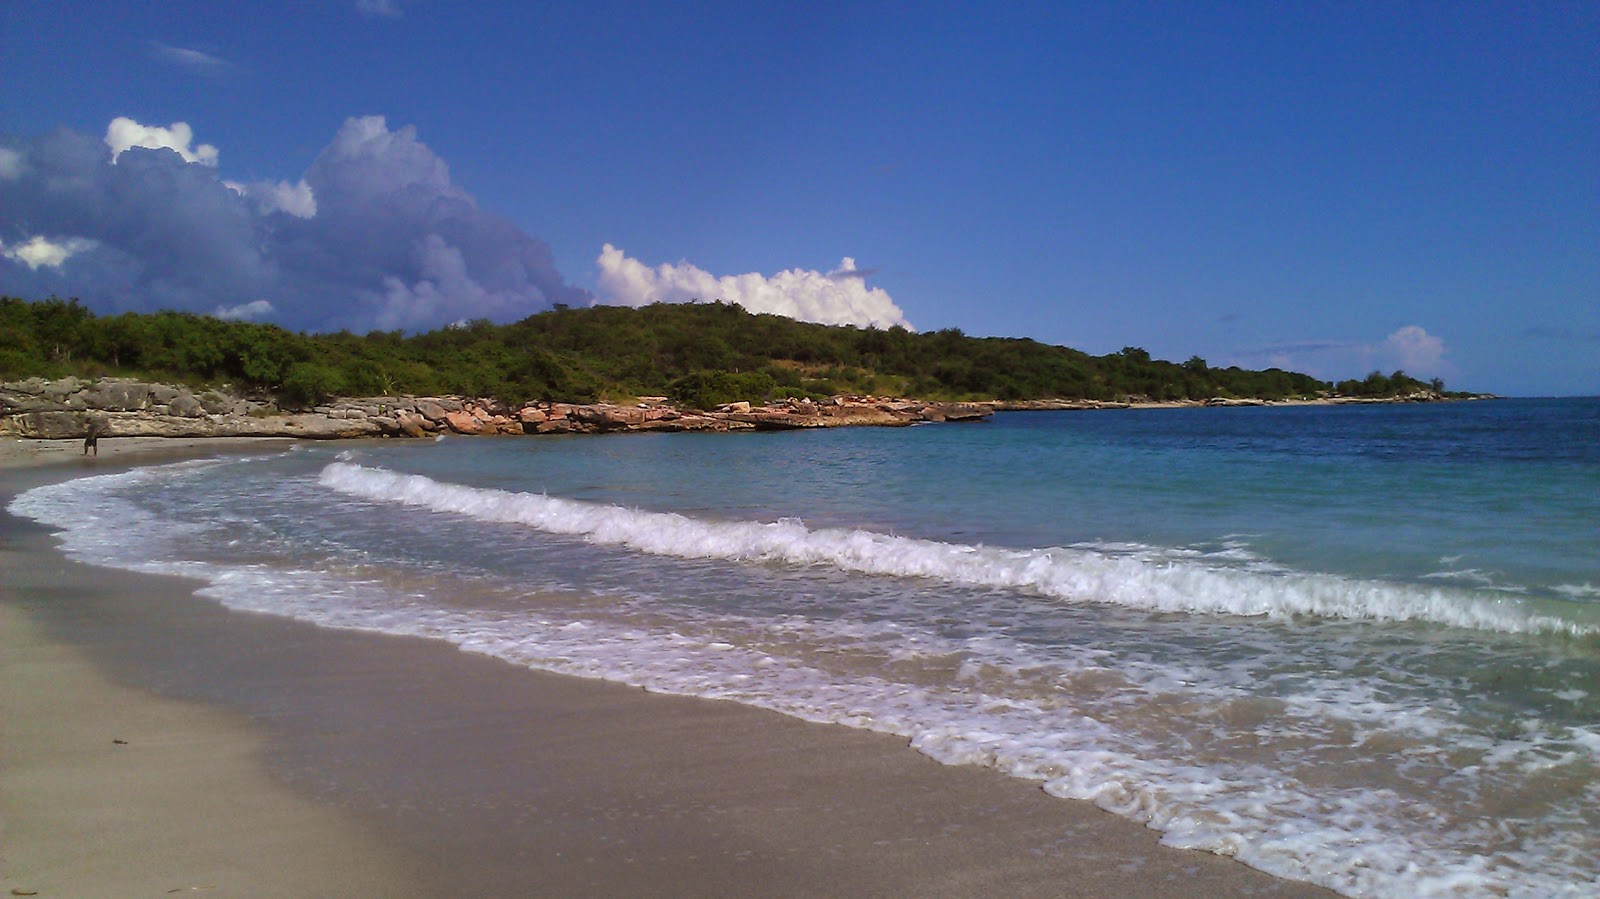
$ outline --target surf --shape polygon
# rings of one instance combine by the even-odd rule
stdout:
[[[1266,571],[1217,566],[1174,558],[1156,559],[1071,547],[1009,548],[946,542],[850,528],[812,528],[793,518],[773,521],[717,520],[530,493],[469,486],[337,460],[322,468],[317,483],[347,496],[512,525],[665,557],[828,567],[856,574],[930,579],[964,586],[1018,589],[1066,602],[1095,602],[1161,613],[1214,614],[1282,619],[1298,616],[1389,622],[1419,622],[1512,634],[1553,634],[1586,638],[1600,634],[1600,626],[1545,612],[1521,597],[1285,570]]]

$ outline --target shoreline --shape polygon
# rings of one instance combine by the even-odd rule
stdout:
[[[368,895],[653,893],[1007,895],[1119,896],[1179,891],[1192,896],[1332,896],[1320,887],[1271,877],[1220,856],[1162,847],[1155,832],[1084,803],[1051,798],[1035,785],[984,768],[943,766],[889,736],[802,721],[731,703],[653,694],[620,685],[529,670],[425,640],[325,629],[288,619],[233,612],[191,594],[196,582],[89,567],[62,557],[44,528],[6,515],[0,522],[5,683],[3,886],[51,895],[137,892],[137,883],[114,879],[76,890],[50,885],[77,873],[73,859],[46,850],[76,845],[70,827],[130,815],[133,801],[80,787],[96,778],[127,779],[127,760],[164,756],[169,747],[203,747],[181,763],[186,777],[129,779],[152,803],[137,827],[111,827],[95,836],[97,856],[135,859],[142,868],[199,857],[225,860],[165,877],[154,892],[208,885],[232,895],[295,894],[278,872],[295,868],[324,889],[346,882],[374,887],[332,891]],[[285,443],[120,438],[103,443],[109,462],[70,464],[81,443],[64,440],[37,452],[0,439],[0,498],[39,483],[132,465]],[[87,709],[157,717],[160,739],[115,745]],[[232,809],[234,827],[192,827],[209,794]],[[262,825],[288,815],[284,841],[254,839]],[[75,660],[88,677],[51,676],[58,659]],[[56,734],[55,750],[30,749],[56,731],[56,717],[81,729]],[[325,848],[328,866],[297,849],[295,839]],[[277,813],[237,803],[238,794],[257,796]],[[46,793],[24,802],[17,785]]]
[[[275,401],[204,390],[198,396],[184,387],[119,379],[48,381],[36,378],[0,384],[0,434],[35,439],[84,439],[91,432],[100,437],[355,439],[376,437],[419,438],[441,435],[546,435],[645,432],[725,432],[795,430],[843,427],[902,427],[916,424],[983,421],[1000,411],[1074,411],[1089,410],[1414,404],[1489,399],[1490,395],[1450,396],[1430,391],[1380,398],[1332,396],[1287,400],[1220,398],[1161,401],[1135,396],[1118,401],[1077,399],[933,401],[843,393],[824,400],[782,398],[763,405],[740,401],[704,410],[673,405],[666,397],[639,397],[625,403],[528,402],[510,405],[494,399],[453,396],[332,397],[315,406],[280,408]]]

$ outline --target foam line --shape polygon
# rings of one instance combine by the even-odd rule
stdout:
[[[1458,627],[1512,633],[1556,633],[1584,636],[1600,633],[1600,628],[1536,612],[1515,597],[1477,595],[1465,590],[1366,581],[1302,572],[1267,573],[1210,567],[1196,562],[1172,561],[1160,564],[1073,548],[1010,549],[909,538],[857,529],[809,528],[799,521],[718,521],[524,493],[465,486],[344,462],[326,465],[319,477],[320,484],[348,495],[536,529],[664,556],[825,566],[863,574],[930,578],[961,585],[1024,589],[1062,600],[1100,602],[1153,611],[1226,614],[1283,618],[1296,615],[1388,621],[1424,621]]]

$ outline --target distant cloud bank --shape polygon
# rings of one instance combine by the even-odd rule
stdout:
[[[1416,377],[1452,377],[1458,372],[1447,358],[1448,350],[1443,339],[1412,323],[1399,328],[1377,341],[1331,340],[1309,340],[1275,345],[1236,353],[1237,364],[1253,367],[1273,367],[1301,371],[1326,380],[1335,380],[1359,376],[1371,370],[1379,370],[1388,373],[1398,369]]]
[[[425,330],[475,318],[509,322],[558,304],[588,305],[596,299],[557,272],[549,247],[501,217],[484,211],[450,176],[449,167],[408,127],[391,130],[381,115],[348,119],[300,178],[243,182],[221,178],[222,153],[214,144],[200,143],[186,121],[156,126],[117,116],[100,139],[64,128],[37,138],[0,144],[0,292],[27,297],[76,296],[100,312],[183,310],[234,320],[270,320],[297,330]],[[605,301],[625,305],[724,300],[757,312],[828,324],[887,327],[911,325],[886,291],[865,285],[869,274],[847,256],[834,271],[801,270],[716,276],[687,262],[650,267],[606,243],[597,263]],[[399,12],[395,4],[373,3],[362,7],[376,16]],[[204,62],[162,44],[160,53],[192,63]]]
[[[0,292],[28,297],[78,296],[98,311],[177,309],[237,319],[271,319],[296,329],[427,329],[466,319],[515,320],[558,303],[588,304],[592,296],[562,279],[547,245],[483,209],[451,179],[447,165],[407,127],[391,131],[381,116],[348,119],[299,179],[242,183],[219,178],[220,150],[198,142],[189,124],[150,125],[119,116],[100,139],[64,128],[30,140],[0,144]]]
[[[607,243],[598,258],[600,294],[603,301],[636,307],[653,303],[712,302],[719,300],[735,303],[754,313],[771,313],[824,324],[888,327],[912,327],[886,290],[865,286],[868,272],[858,269],[853,259],[846,257],[837,269],[826,273],[814,270],[790,269],[768,277],[757,273],[716,276],[685,261],[651,267]]]

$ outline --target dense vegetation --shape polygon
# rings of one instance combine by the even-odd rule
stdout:
[[[937,399],[1145,398],[1161,400],[1249,397],[1269,399],[1315,396],[1334,386],[1297,372],[1211,367],[1197,356],[1179,364],[1154,359],[1136,346],[1100,357],[1027,339],[967,337],[955,328],[927,333],[817,325],[719,303],[554,309],[505,326],[482,321],[411,336],[396,332],[301,334],[273,326],[174,312],[96,316],[76,301],[0,298],[0,378],[123,375],[196,384],[225,382],[303,403],[329,395],[448,394],[494,397],[510,402],[541,400],[589,401],[659,395],[699,408],[730,400],[865,393]],[[1373,373],[1364,380],[1340,382],[1338,392],[1359,396],[1387,396],[1430,388],[1407,375]]]

